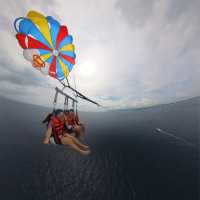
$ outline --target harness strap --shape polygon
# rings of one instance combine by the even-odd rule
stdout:
[[[53,106],[53,110],[55,110],[55,108],[57,101],[58,96],[58,92],[57,89],[54,97]]]
[[[69,97],[65,96],[64,106],[64,110],[68,109],[68,98]]]

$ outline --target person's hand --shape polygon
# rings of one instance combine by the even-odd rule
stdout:
[[[49,140],[50,139],[46,138],[43,140],[43,144],[49,144]]]
[[[63,136],[66,137],[68,136],[68,133],[65,132],[64,134],[63,132]]]

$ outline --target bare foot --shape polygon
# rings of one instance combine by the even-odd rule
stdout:
[[[83,146],[85,150],[89,150],[90,149],[89,146],[85,145],[83,145]]]
[[[81,151],[81,154],[84,155],[88,155],[92,152],[89,150],[84,150],[86,151]]]

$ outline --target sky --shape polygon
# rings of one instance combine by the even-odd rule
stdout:
[[[73,86],[76,81],[76,86],[80,91],[98,102],[108,109],[145,107],[158,104],[167,103],[189,98],[200,95],[200,42],[199,38],[200,32],[200,0],[149,0],[147,1],[141,0],[49,0],[42,1],[36,0],[20,0],[16,1],[10,0],[0,0],[1,4],[0,21],[0,42],[1,46],[0,51],[0,95],[16,100],[44,106],[52,106],[54,94],[54,87],[60,85],[57,81],[47,76],[42,75],[39,71],[35,70],[23,57],[22,49],[19,46],[15,37],[16,33],[13,26],[14,19],[21,16],[25,16],[29,10],[35,10],[41,12],[46,16],[50,15],[57,19],[62,24],[67,25],[70,34],[73,35],[76,52],[76,63],[69,78]],[[80,103],[80,109],[85,110],[99,110],[94,106],[82,101]],[[61,97],[58,104],[61,105],[63,100]]]

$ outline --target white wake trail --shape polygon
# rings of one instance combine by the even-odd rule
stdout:
[[[173,134],[163,130],[159,128],[156,128],[156,131],[160,133],[168,136],[177,140],[185,143],[186,145],[195,147],[195,145],[180,137],[173,135]]]

